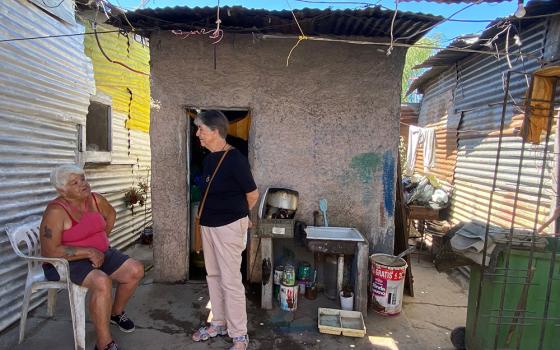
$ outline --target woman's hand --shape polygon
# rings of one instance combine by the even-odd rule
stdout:
[[[94,248],[89,248],[90,253],[88,259],[92,262],[92,266],[96,269],[101,267],[104,261],[104,254],[100,251]]]

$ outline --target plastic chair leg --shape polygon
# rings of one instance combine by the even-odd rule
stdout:
[[[69,292],[70,306],[72,318],[73,325],[73,329],[75,344],[75,350],[85,350],[85,302],[86,296],[88,289],[77,285],[71,285]]]
[[[54,315],[54,311],[56,306],[56,302],[57,294],[58,290],[53,288],[52,288],[48,290],[47,313],[48,318],[49,317],[53,317]]]
[[[22,343],[24,339],[25,329],[28,311],[29,311],[30,297],[31,299],[32,290],[31,286],[27,283],[26,282],[26,287],[24,293],[24,297],[22,303],[22,308],[20,320],[20,324],[19,343]]]

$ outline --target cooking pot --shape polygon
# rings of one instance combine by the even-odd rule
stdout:
[[[270,206],[288,210],[296,210],[297,208],[298,196],[297,192],[291,190],[284,189],[280,190],[274,191],[269,191],[267,195],[267,204]]]

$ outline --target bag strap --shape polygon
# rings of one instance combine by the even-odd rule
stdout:
[[[222,163],[222,162],[229,151],[231,149],[227,149],[222,156],[219,161],[209,181],[204,194],[203,197],[201,204],[198,209],[197,218],[200,218],[203,210],[210,186],[216,174]]]

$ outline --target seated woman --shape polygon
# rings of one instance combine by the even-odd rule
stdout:
[[[143,264],[110,247],[108,237],[115,223],[116,212],[107,200],[99,194],[91,192],[90,186],[85,178],[84,171],[77,165],[70,164],[56,167],[51,173],[51,182],[60,195],[49,203],[44,213],[40,229],[40,235],[42,254],[47,257],[65,258],[69,261],[70,278],[73,283],[87,287],[90,293],[89,304],[90,316],[95,327],[97,338],[95,349],[118,350],[117,344],[113,341],[108,324],[116,324],[123,332],[131,332],[135,329],[134,324],[126,315],[124,308],[144,274]],[[52,264],[46,264],[42,267],[48,280],[59,280],[60,276]],[[114,302],[112,298],[112,281],[118,282]]]

